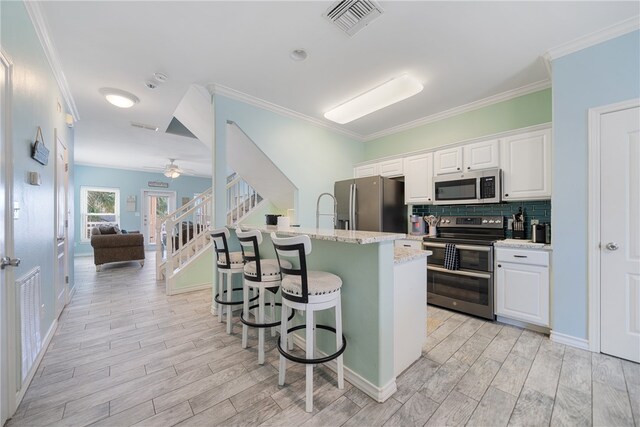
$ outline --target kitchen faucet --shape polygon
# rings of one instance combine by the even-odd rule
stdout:
[[[321,215],[326,216],[333,216],[333,219],[334,229],[337,223],[337,201],[335,197],[330,193],[325,192],[320,194],[317,200],[316,211],[316,229],[320,228],[319,227],[319,219]],[[327,195],[333,199],[334,203],[334,212],[332,213],[320,213],[319,208],[320,201],[323,196]]]

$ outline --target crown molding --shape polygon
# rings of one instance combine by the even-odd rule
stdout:
[[[47,25],[38,2],[32,1],[25,1],[24,4],[45,54],[66,104],[75,121],[80,119],[79,113],[72,95],[60,61],[52,40],[49,35]]]
[[[640,29],[640,16],[635,16],[630,18],[573,40],[556,47],[548,50],[545,55],[550,61],[609,40]]]
[[[224,96],[242,102],[285,116],[306,121],[317,126],[322,127],[351,138],[361,142],[366,139],[363,135],[334,126],[317,119],[295,111],[261,99],[222,85],[214,84],[209,86],[212,94]]]
[[[514,89],[450,109],[397,126],[378,132],[370,134],[365,137],[365,141],[369,141],[431,123],[481,108],[512,99],[551,87],[551,80],[543,80]]]

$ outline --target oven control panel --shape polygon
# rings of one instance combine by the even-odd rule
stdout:
[[[438,227],[453,227],[476,228],[503,228],[504,217],[498,216],[443,216],[438,223]]]

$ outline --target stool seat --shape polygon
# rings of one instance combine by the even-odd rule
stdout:
[[[341,278],[334,274],[328,272],[316,271],[307,271],[308,285],[308,295],[321,295],[333,293],[341,289],[342,283]],[[283,278],[281,285],[283,292],[296,295],[302,295],[302,276],[288,275]]]
[[[281,281],[280,271],[280,267],[276,259],[260,259],[261,275],[261,281]],[[251,261],[246,263],[244,267],[244,275],[258,278],[257,274],[256,261]],[[283,266],[286,268],[291,268],[291,263],[284,261]]]
[[[241,268],[244,264],[244,260],[242,252],[238,251],[239,252],[229,252],[229,261],[232,268]],[[226,258],[223,254],[217,261],[217,265],[224,268],[226,265]]]

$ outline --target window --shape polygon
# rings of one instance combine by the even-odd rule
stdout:
[[[81,241],[86,242],[90,241],[91,233],[91,229],[100,224],[119,224],[120,200],[120,194],[119,189],[115,188],[87,187],[81,187]]]

